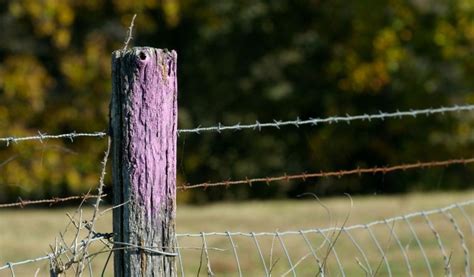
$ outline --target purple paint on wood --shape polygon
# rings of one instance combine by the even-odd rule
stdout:
[[[114,209],[114,239],[117,248],[124,248],[120,243],[140,246],[136,248],[114,251],[115,276],[176,276],[175,257],[145,250],[145,248],[168,253],[174,252],[175,242],[176,184],[177,105],[176,52],[152,48],[134,48],[125,52],[115,51],[112,61],[112,95],[110,115],[110,131],[112,139],[114,206],[127,202],[128,204]]]
[[[176,94],[177,88],[174,64],[177,54],[173,51],[166,55],[158,55],[151,57],[144,52],[138,53],[137,67],[139,79],[134,82],[133,93],[130,97],[130,108],[129,123],[131,130],[129,141],[131,147],[129,155],[131,169],[131,182],[134,194],[138,197],[138,201],[144,203],[147,214],[156,216],[167,197],[175,199],[176,153],[176,147],[170,147],[170,144],[176,144],[176,125],[177,119]]]

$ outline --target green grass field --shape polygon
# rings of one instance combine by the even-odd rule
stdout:
[[[427,210],[474,198],[474,191],[451,193],[430,193],[390,196],[354,197],[352,210],[348,198],[330,198],[321,200],[329,210],[331,215],[315,200],[293,201],[273,201],[234,203],[222,203],[203,206],[178,206],[177,228],[179,233],[189,233],[219,231],[237,231],[248,232],[300,230],[336,226],[341,226],[350,211],[350,215],[346,226],[354,225],[422,210]],[[0,265],[43,255],[50,251],[49,247],[64,229],[68,220],[65,213],[75,213],[73,208],[61,209],[38,209],[0,210]],[[316,261],[302,235],[281,236],[281,241],[276,236],[257,237],[268,270],[273,276],[292,275],[287,258],[281,243],[285,245],[298,276],[315,276],[318,269]],[[393,276],[408,276],[405,261],[399,246],[390,234],[390,227],[397,234],[408,256],[414,276],[428,276],[426,264],[412,232],[405,222],[399,221],[388,226],[383,224],[370,228],[387,257]],[[454,276],[464,276],[464,256],[459,236],[444,213],[429,216],[440,236],[450,260]],[[218,276],[238,276],[237,266],[229,239],[222,236],[206,236],[211,270]],[[346,234],[328,232],[327,236],[330,241],[336,240],[335,250],[347,276],[364,276],[368,267],[363,257]],[[433,233],[422,216],[410,220],[436,276],[444,275],[443,257]],[[243,276],[263,276],[265,271],[254,241],[251,237],[233,236]],[[207,261],[201,250],[203,239],[198,238],[180,238],[179,243],[186,275],[208,275]],[[366,229],[359,229],[349,232],[365,252],[370,268],[380,276],[387,276],[388,272],[379,250]],[[474,258],[474,234],[465,216],[457,208],[450,211],[463,234],[466,247]],[[13,268],[17,276],[32,276],[39,268],[39,276],[48,276],[48,262],[41,262]],[[329,248],[320,234],[308,234],[307,238],[319,257],[325,257]],[[111,216],[109,212],[98,220],[97,232],[111,232]],[[334,253],[327,255],[327,273],[331,276],[340,276]],[[95,276],[99,276],[108,254],[102,254],[94,257],[92,270]],[[470,220],[474,222],[474,204],[464,208]],[[64,237],[67,242],[71,242],[72,234],[70,229]],[[112,276],[112,263],[106,269],[106,276]],[[91,210],[84,210],[83,218],[89,218]],[[12,276],[8,271],[0,271],[0,276]],[[99,250],[101,246],[99,242],[91,252]]]

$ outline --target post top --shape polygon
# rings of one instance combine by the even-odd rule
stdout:
[[[117,50],[113,52],[113,56],[116,58],[124,57],[129,55],[141,58],[142,60],[146,59],[147,54],[151,54],[155,51],[155,54],[162,54],[169,55],[174,57],[177,56],[177,52],[174,50],[170,50],[166,48],[160,49],[162,48],[157,48],[146,46],[142,47],[134,47],[127,49],[123,49]]]

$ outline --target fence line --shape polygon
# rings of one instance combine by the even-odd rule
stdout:
[[[247,129],[260,130],[263,128],[271,127],[279,129],[283,126],[294,126],[298,127],[302,125],[311,125],[316,126],[317,124],[324,123],[330,124],[335,123],[340,123],[344,122],[349,124],[353,121],[360,121],[383,120],[387,118],[415,117],[419,115],[424,115],[428,116],[436,114],[442,114],[450,112],[473,111],[474,109],[474,105],[456,105],[448,107],[433,108],[404,111],[398,111],[389,113],[380,111],[378,114],[365,114],[352,116],[348,114],[344,116],[334,116],[323,118],[310,118],[306,120],[302,120],[298,117],[294,120],[285,121],[275,120],[272,122],[262,123],[257,121],[253,124],[242,124],[238,123],[234,125],[223,125],[219,122],[217,126],[203,127],[199,127],[191,129],[179,129],[177,134],[186,133],[192,133],[199,134],[202,132],[219,132],[232,130],[237,131]]]
[[[474,158],[466,159],[463,158],[459,159],[454,159],[438,161],[421,162],[384,167],[362,168],[325,172],[322,171],[314,173],[304,173],[293,175],[287,175],[271,177],[264,177],[240,180],[231,180],[216,182],[209,182],[194,184],[186,184],[176,187],[181,190],[200,188],[204,188],[220,186],[226,186],[242,184],[251,185],[255,183],[266,183],[268,186],[270,182],[280,181],[301,180],[305,181],[307,179],[322,177],[340,177],[348,175],[359,175],[371,173],[373,174],[380,173],[384,174],[395,171],[406,170],[420,168],[429,168],[447,166],[458,164],[467,164],[474,163]]]
[[[367,267],[366,267],[356,258],[360,267],[367,272],[372,272],[367,256],[362,248],[350,231],[361,230],[366,230],[372,239],[376,239],[371,228],[381,225],[387,226],[390,231],[390,238],[394,239],[399,246],[402,252],[406,255],[405,250],[402,243],[394,230],[394,222],[405,222],[414,236],[416,235],[415,227],[411,224],[410,219],[418,218],[422,218],[436,238],[439,245],[440,239],[440,233],[435,228],[428,216],[438,214],[444,215],[458,235],[460,243],[464,251],[464,266],[465,274],[470,273],[470,254],[467,248],[465,236],[460,228],[459,224],[450,212],[456,208],[460,210],[462,215],[466,215],[464,207],[469,206],[474,204],[474,199],[462,202],[454,203],[444,207],[423,211],[419,211],[407,214],[370,222],[365,224],[359,224],[348,226],[310,229],[293,231],[257,232],[212,232],[186,233],[176,234],[176,237],[181,239],[188,238],[195,238],[203,240],[202,252],[206,253],[207,271],[212,272],[210,257],[208,251],[213,249],[209,244],[208,240],[214,237],[223,237],[229,241],[232,249],[226,249],[231,251],[235,259],[239,274],[243,274],[237,251],[238,247],[233,238],[238,237],[251,239],[258,249],[262,259],[261,261],[266,270],[270,270],[266,265],[263,256],[261,246],[258,242],[257,237],[262,237],[266,236],[278,239],[286,257],[289,259],[290,254],[282,238],[284,236],[301,236],[306,246],[310,248],[311,252],[301,258],[295,263],[289,261],[290,267],[286,274],[294,273],[296,268],[301,262],[312,254],[315,258],[320,270],[325,270],[325,261],[321,261],[316,253],[322,249],[324,245],[328,245],[327,255],[331,253],[336,256],[335,246],[339,235],[344,234],[350,238],[354,246],[358,248],[359,253],[363,256]],[[14,272],[14,267],[53,259],[60,255],[74,250],[72,246],[69,248],[62,248],[56,253],[50,253],[40,257],[16,262],[8,262],[0,267],[0,271],[7,270]],[[111,233],[94,233],[94,237],[89,240],[81,240],[78,245],[81,249],[85,247],[86,243],[97,241],[108,242],[112,247]],[[324,237],[323,242],[316,250],[308,238],[308,234],[320,235]],[[390,271],[390,266],[385,251],[377,240],[377,247],[383,259],[387,271]],[[179,266],[182,271],[182,254],[178,249],[187,249],[180,246],[177,250]],[[417,244],[422,252],[424,252],[423,244],[418,237]],[[146,248],[154,249],[154,247],[140,246],[130,245],[130,248]],[[408,272],[411,272],[411,266],[409,260],[406,264]],[[343,264],[338,264],[339,271],[344,272]],[[465,218],[470,228],[474,228],[471,221]],[[325,234],[331,233],[334,234],[339,231],[338,236],[329,236]],[[452,270],[448,261],[446,270]],[[443,259],[448,259],[447,254],[443,252]],[[111,247],[107,252],[113,250]],[[226,251],[221,249],[215,250]],[[181,275],[184,276],[183,270]]]
[[[325,258],[329,255],[334,255],[340,272],[344,275],[344,269],[340,261],[335,248],[335,240],[325,234],[332,232],[342,232],[348,236],[364,258],[365,264],[358,262],[360,266],[364,271],[372,273],[372,269],[365,253],[350,232],[357,229],[363,229],[367,231],[382,257],[378,270],[383,263],[388,273],[391,273],[390,264],[382,246],[375,236],[371,228],[373,226],[384,224],[390,228],[389,223],[404,221],[409,227],[412,235],[420,249],[430,274],[433,275],[431,266],[422,244],[409,220],[411,218],[422,216],[432,232],[443,255],[443,260],[447,272],[452,273],[449,258],[441,241],[439,233],[429,219],[427,215],[438,214],[444,214],[458,235],[464,255],[464,264],[465,274],[470,274],[470,254],[465,237],[456,220],[449,211],[458,207],[474,235],[474,225],[463,207],[474,204],[474,199],[467,201],[453,204],[446,207],[404,215],[358,225],[278,232],[209,232],[176,234],[176,238],[200,238],[203,243],[202,249],[206,257],[208,273],[212,273],[211,262],[208,249],[211,249],[206,238],[219,237],[224,237],[230,241],[234,257],[237,264],[239,275],[243,275],[237,251],[237,246],[232,237],[242,237],[252,239],[257,247],[266,273],[271,272],[272,263],[267,268],[257,237],[270,236],[277,239],[285,254],[289,267],[284,276],[291,273],[296,276],[296,268],[301,262],[312,254],[316,259],[320,271],[324,274],[326,262],[320,260],[316,253],[326,244],[329,248]],[[207,127],[199,127],[192,129],[179,129],[178,134],[183,133],[220,132],[225,131],[251,129],[259,131],[263,128],[272,127],[279,129],[284,126],[316,125],[322,123],[328,124],[345,122],[349,124],[353,121],[360,121],[383,120],[387,118],[399,118],[411,116],[442,114],[449,112],[474,111],[474,105],[457,106],[415,110],[373,114],[337,116],[322,118],[311,118],[307,120],[273,121],[275,122],[250,124],[222,125]],[[421,162],[382,167],[364,168],[345,170],[288,175],[240,180],[230,180],[210,183],[184,184],[176,187],[181,190],[242,184],[251,185],[255,183],[267,183],[278,181],[303,180],[320,177],[340,177],[348,175],[376,174],[380,173],[384,174],[395,171],[422,168],[427,168],[474,163],[474,158]],[[33,140],[37,140],[41,142],[48,139],[68,139],[72,141],[79,137],[95,137],[102,138],[107,136],[107,132],[78,133],[74,132],[65,134],[49,135],[38,131],[38,135],[21,137],[14,136],[6,137],[0,137],[0,142],[6,142],[7,147],[12,143]],[[74,200],[99,199],[106,194],[78,196],[80,195],[38,200],[24,200],[20,199],[14,203],[0,204],[0,208],[17,207],[23,207],[36,204],[54,204]],[[312,252],[297,260],[293,261],[282,237],[291,235],[302,237]],[[83,269],[88,258],[87,247],[94,241],[100,240],[111,245],[108,250],[113,252],[112,247],[111,233],[95,233],[92,225],[87,238],[81,241],[80,251],[82,259],[79,266]],[[14,277],[14,267],[47,260],[51,262],[72,249],[67,246],[44,256],[17,262],[9,262],[0,267],[0,271],[5,270],[10,270]],[[324,237],[322,246],[315,250],[307,238],[308,234],[319,235]],[[126,248],[155,251],[152,246],[127,245]],[[394,239],[398,245],[402,246],[399,237],[391,228],[390,238]],[[411,267],[404,249],[400,247],[407,262],[408,273],[411,273]],[[182,255],[177,248],[178,261],[182,270]]]
[[[114,206],[100,212],[100,203],[103,196],[104,179],[107,159],[111,148],[111,137],[103,159],[97,195],[72,196],[61,198],[25,201],[21,199],[16,203],[0,204],[0,207],[23,207],[27,205],[63,202],[76,199],[96,198],[91,219],[83,220],[82,201],[74,216],[67,215],[70,221],[46,256],[13,263],[7,262],[0,270],[9,270],[15,277],[15,266],[49,260],[51,276],[58,276],[72,268],[79,277],[89,266],[89,274],[93,276],[91,262],[95,256],[105,252],[109,254],[102,272],[104,273],[112,253],[124,253],[115,256],[115,273],[119,275],[129,268],[134,268],[143,274],[166,272],[178,273],[173,256],[177,256],[182,275],[184,275],[181,249],[202,250],[198,274],[205,259],[208,276],[214,276],[211,259],[210,250],[227,251],[231,249],[213,248],[212,239],[229,241],[240,277],[243,273],[238,255],[238,240],[246,239],[254,243],[267,276],[278,275],[274,271],[278,258],[272,264],[274,244],[281,249],[289,267],[282,275],[297,274],[296,267],[312,254],[319,269],[318,273],[324,276],[329,269],[328,259],[331,255],[336,259],[338,272],[346,276],[342,257],[347,255],[346,251],[336,251],[336,243],[343,234],[347,235],[364,258],[366,264],[357,263],[367,275],[376,275],[385,268],[388,275],[393,275],[386,252],[390,249],[377,238],[375,230],[381,226],[390,230],[389,242],[395,239],[405,257],[408,271],[412,276],[412,269],[402,243],[393,226],[399,222],[409,227],[409,240],[405,249],[415,241],[429,272],[433,276],[433,269],[423,245],[424,237],[418,235],[410,219],[420,218],[435,236],[438,247],[442,250],[444,265],[450,269],[451,256],[447,257],[439,232],[428,216],[438,214],[443,216],[458,236],[450,242],[459,243],[462,249],[464,274],[471,277],[470,262],[471,258],[466,237],[463,232],[467,223],[474,235],[474,227],[464,207],[474,204],[474,199],[431,210],[412,213],[363,224],[346,226],[352,207],[342,225],[329,223],[331,227],[279,232],[208,232],[176,234],[174,225],[176,202],[176,136],[183,133],[199,134],[205,132],[241,131],[247,129],[259,131],[263,128],[280,128],[286,126],[295,126],[340,123],[349,124],[353,121],[367,121],[420,116],[466,111],[474,111],[474,105],[467,105],[392,112],[388,113],[380,111],[376,114],[350,115],[291,120],[246,124],[224,125],[219,122],[217,126],[201,127],[176,130],[177,97],[176,78],[176,51],[137,47],[127,52],[127,47],[132,35],[135,15],[132,20],[123,50],[114,53],[112,60],[113,95],[111,100],[110,121],[119,143],[122,138],[133,137],[126,147],[114,147],[114,164],[126,165],[114,168],[114,181],[116,176],[125,177],[123,183],[127,185],[122,196],[114,199]],[[182,185],[178,189],[202,188],[242,184],[265,183],[322,177],[386,173],[393,171],[474,163],[474,158],[421,162],[391,166],[299,174],[219,182]],[[37,131],[39,135],[0,137],[0,141],[8,146],[12,143],[35,140],[42,142],[48,139],[73,139],[79,137],[106,137],[108,132],[77,133],[49,135]],[[113,233],[100,233],[95,230],[95,224],[102,214],[118,207],[118,213],[114,213]],[[357,231],[370,238],[369,244],[375,244],[377,250],[376,255],[381,255],[377,267],[372,267],[363,248],[360,237],[352,235]],[[311,252],[295,257],[287,246],[290,234],[304,242]],[[135,137],[145,134],[156,138],[154,131],[142,123],[148,120],[141,120],[143,114],[153,122],[159,122],[158,127],[161,137],[155,141],[134,141]],[[158,105],[159,114],[143,101],[143,93],[155,92],[158,88],[160,96],[151,98],[153,106]],[[273,237],[269,264],[265,262],[263,242],[266,236]],[[203,242],[201,247],[175,247],[183,240],[195,238]],[[151,204],[128,193],[129,189],[143,191],[143,188],[150,191],[143,194],[143,199],[149,199]],[[166,179],[167,183],[151,183],[146,180],[149,176],[143,172]],[[76,229],[71,243],[67,243],[64,235],[72,225]],[[156,159],[145,159],[144,164],[140,159],[142,155],[151,156],[159,152],[159,164],[152,164]],[[90,245],[99,240],[105,247],[93,254]],[[151,86],[145,86],[143,76],[148,76],[148,69],[152,70]],[[137,261],[124,251],[130,248],[134,254],[141,254]],[[135,69],[139,65],[154,65],[158,70],[148,67],[143,71]],[[467,219],[459,222],[451,212],[454,208],[459,210],[456,216]],[[148,151],[148,143],[160,151]],[[326,210],[332,223],[332,216],[327,207],[320,203]],[[126,106],[121,105],[130,101],[138,105]],[[146,227],[133,231],[130,226]],[[310,242],[309,235],[318,239]],[[114,184],[122,184],[120,177]],[[161,222],[154,220],[157,213]],[[127,97],[123,97],[125,89],[127,87]],[[167,257],[166,262],[158,266],[156,262],[164,262]],[[133,155],[129,155],[129,149],[133,150]],[[318,247],[313,247],[322,239]],[[140,162],[135,163],[135,156]],[[146,267],[152,263],[153,268]],[[133,162],[128,163],[130,156]]]
[[[107,196],[105,195],[107,194],[97,195],[91,195],[85,194],[87,195],[82,195],[70,196],[61,198],[59,197],[55,197],[50,199],[32,200],[24,200],[20,198],[17,202],[11,203],[0,204],[0,208],[22,207],[20,208],[22,208],[29,205],[46,204],[50,204],[51,205],[59,203],[64,202],[75,200],[85,200],[95,198],[99,198]]]
[[[199,127],[191,129],[178,129],[178,135],[182,133],[190,133],[199,134],[202,132],[215,132],[219,133],[230,130],[239,131],[246,129],[251,129],[260,131],[263,128],[273,127],[279,129],[284,126],[294,126],[298,127],[304,125],[311,125],[315,126],[321,123],[331,124],[344,122],[349,124],[353,121],[360,121],[383,120],[387,118],[415,117],[419,115],[424,115],[428,116],[436,114],[441,114],[453,112],[470,111],[474,111],[474,105],[467,104],[465,105],[456,105],[447,107],[433,108],[404,111],[398,111],[390,113],[380,111],[376,114],[365,114],[352,116],[348,114],[345,116],[334,116],[323,118],[310,118],[302,121],[299,117],[294,120],[283,121],[279,120],[275,120],[272,122],[261,123],[257,121],[253,124],[244,124],[238,123],[234,125],[223,125],[219,122],[217,126],[203,127]],[[49,135],[38,131],[38,135],[26,136],[25,137],[15,136],[0,137],[0,142],[6,142],[7,147],[12,143],[17,143],[22,141],[37,140],[41,141],[49,139],[59,139],[66,138],[72,140],[78,137],[97,137],[102,138],[106,136],[107,132],[75,133],[77,132],[53,135]]]
[[[32,263],[40,262],[46,260],[50,260],[54,258],[57,254],[55,253],[47,253],[49,254],[43,256],[31,259],[24,260],[16,262],[8,262],[4,264],[6,265],[0,266],[0,271],[8,269],[12,269],[13,267]],[[102,239],[107,236],[99,236],[92,238],[90,241],[92,242],[97,241]],[[68,249],[62,249],[58,252],[61,254],[65,253],[72,250],[72,248]],[[85,240],[81,240],[83,241],[79,242],[80,246],[83,248],[86,242]]]
[[[470,158],[468,159],[454,159],[439,161],[421,162],[384,167],[362,168],[347,170],[332,171],[324,172],[322,171],[314,173],[304,173],[293,175],[287,175],[272,177],[268,177],[239,180],[232,180],[210,183],[210,182],[195,184],[182,184],[176,187],[181,190],[221,186],[226,186],[242,184],[251,185],[255,183],[266,183],[268,186],[270,182],[297,180],[303,180],[322,177],[338,177],[338,178],[349,175],[375,174],[378,173],[386,174],[393,171],[408,170],[420,168],[430,168],[462,164],[464,165],[474,163],[474,158]],[[99,195],[80,195],[61,198],[55,197],[56,198],[37,200],[23,200],[20,198],[17,202],[11,203],[0,204],[0,208],[20,207],[24,207],[28,205],[43,204],[54,204],[74,200],[95,198]],[[101,197],[107,196],[104,193]]]
[[[245,240],[249,243],[254,242],[256,251],[260,257],[260,268],[269,276],[269,272],[279,275],[273,270],[272,258],[273,250],[273,240],[270,252],[270,262],[271,268],[269,269],[263,256],[262,245],[258,243],[257,236],[263,240],[262,236],[279,240],[281,245],[280,256],[288,258],[289,268],[281,277],[291,273],[296,274],[296,267],[303,261],[312,255],[315,259],[315,265],[319,267],[318,275],[325,276],[330,266],[326,261],[331,254],[336,263],[331,266],[344,276],[347,272],[341,259],[354,259],[353,254],[344,253],[349,250],[342,251],[342,257],[336,253],[336,245],[339,238],[343,233],[351,241],[353,246],[364,259],[365,265],[360,262],[359,257],[355,256],[355,262],[367,276],[372,276],[388,274],[388,276],[397,276],[404,270],[413,277],[413,265],[418,273],[422,269],[426,270],[429,276],[438,276],[443,272],[448,276],[452,276],[452,269],[458,260],[457,270],[464,269],[455,274],[464,274],[471,277],[471,269],[470,265],[471,255],[468,246],[469,239],[461,228],[459,220],[454,217],[451,210],[457,208],[465,215],[464,206],[474,204],[474,199],[460,203],[456,203],[443,208],[438,208],[426,211],[417,212],[364,224],[336,227],[319,229],[279,232],[250,233],[234,232],[180,234],[182,240],[193,237],[196,241],[207,237],[207,244],[202,247],[208,246],[212,247],[211,240],[221,245],[225,238],[229,239],[231,248],[226,251],[238,261],[237,247],[234,240],[238,240],[242,245]],[[426,245],[430,238],[425,235],[421,236],[418,232],[428,225],[438,244],[441,244],[440,233],[428,216],[444,215],[446,225],[451,227],[458,235],[457,242],[451,241],[445,242],[451,250],[449,257],[442,250],[442,256],[444,263],[444,267],[435,267],[432,260],[439,256],[427,251],[430,247]],[[292,263],[289,253],[281,236],[286,235],[288,239],[293,238],[292,242],[296,244],[299,237],[310,250],[309,254],[300,252],[298,262]],[[362,239],[361,234],[370,240],[379,254],[375,272],[370,263],[374,263],[374,259],[370,262],[363,247],[368,245],[361,246]],[[399,253],[403,254],[405,262],[405,268],[401,267],[398,260],[393,257],[396,250],[390,248],[392,239],[399,247]],[[411,264],[407,254],[410,244],[415,245],[419,257],[417,261]],[[382,243],[375,233],[376,229],[379,233],[384,226],[390,231],[388,241]],[[411,238],[403,238],[395,232],[395,222],[401,222],[397,227],[406,227]],[[323,241],[318,247],[313,246],[318,240],[311,242],[305,234],[321,237]],[[463,251],[453,256],[453,249],[458,241]],[[235,263],[241,277],[242,268],[240,263]],[[207,261],[208,267],[208,271],[212,271],[211,262]],[[413,247],[410,251],[410,256],[415,255]],[[413,222],[416,218],[425,220],[417,220],[417,226]],[[248,250],[240,249],[248,256]],[[473,228],[469,220],[465,217],[467,223]],[[317,252],[322,252],[322,256],[318,256]],[[397,266],[393,266],[393,262],[397,262]],[[205,255],[208,260],[210,255]],[[458,263],[462,260],[462,266]],[[442,229],[443,234],[446,229]]]
[[[74,138],[83,137],[97,137],[102,138],[108,135],[104,132],[82,133],[78,133],[74,132],[70,133],[54,135],[49,135],[38,131],[38,135],[32,136],[19,137],[15,136],[3,137],[0,138],[0,142],[6,142],[7,147],[8,146],[12,143],[17,143],[23,141],[33,140],[37,140],[43,142],[43,140],[52,139],[59,139],[66,138],[71,140],[72,142]]]

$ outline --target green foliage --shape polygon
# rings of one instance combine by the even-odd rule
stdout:
[[[334,115],[389,111],[472,102],[474,63],[474,4],[468,0],[436,1],[342,1],[281,0],[277,1],[226,1],[186,0],[99,1],[20,0],[0,2],[0,26],[3,32],[0,47],[0,136],[32,134],[40,130],[53,133],[106,130],[110,89],[110,53],[122,46],[131,15],[138,13],[133,44],[177,49],[179,56],[179,123],[181,128],[228,123],[262,121]],[[309,127],[296,130],[228,133],[180,136],[179,179],[188,182],[280,174],[389,164],[464,156],[473,146],[472,120],[468,113],[457,116],[437,117],[344,125]],[[81,139],[74,142],[25,143],[11,147],[1,146],[0,161],[12,160],[0,166],[0,202],[20,196],[29,198],[83,192],[96,184],[100,158],[106,145],[93,139]],[[389,175],[384,177],[331,179],[262,188],[237,187],[226,190],[213,190],[194,192],[183,195],[187,200],[204,201],[209,199],[290,196],[306,191],[329,193],[345,191],[353,193],[396,192],[419,189],[468,187],[470,168],[434,170]]]

